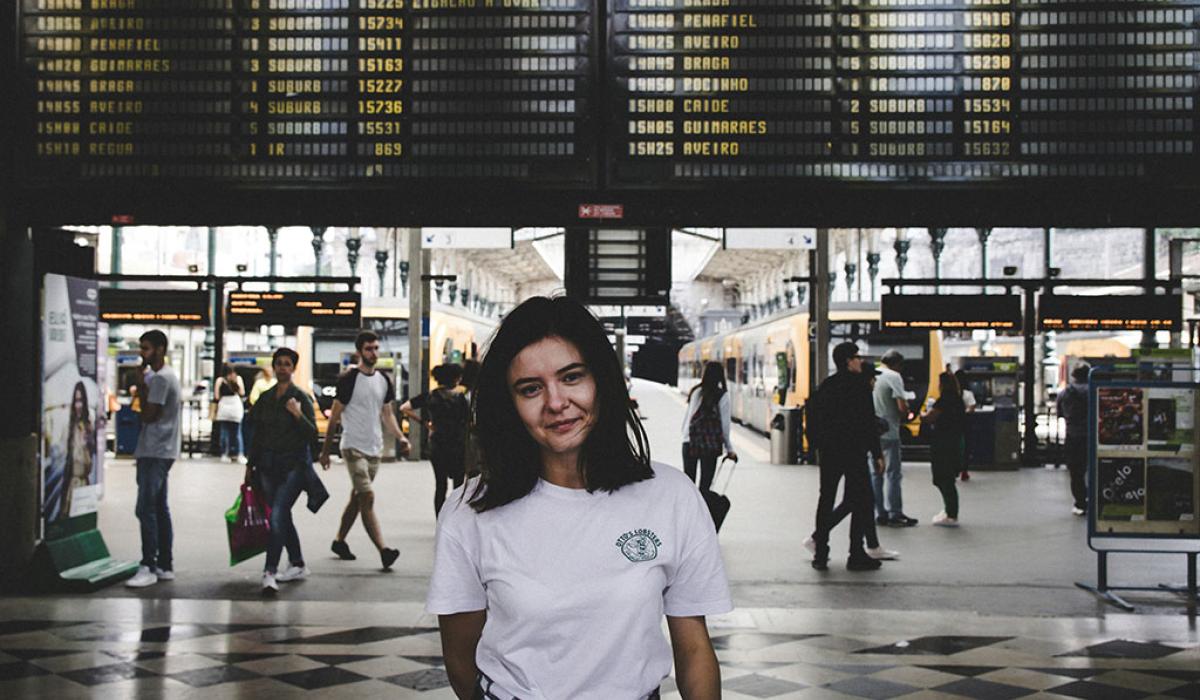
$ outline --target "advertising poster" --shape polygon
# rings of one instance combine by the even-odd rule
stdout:
[[[1147,426],[1148,448],[1154,451],[1166,451],[1180,453],[1191,453],[1194,449],[1194,393],[1187,389],[1159,388],[1148,388]]]
[[[103,446],[98,425],[103,415],[102,395],[97,381],[98,351],[98,284],[92,281],[50,274],[45,276],[43,298],[41,463],[43,488],[42,515],[47,526],[66,518],[94,512],[99,498],[99,475]]]
[[[1116,446],[1137,449],[1144,443],[1144,425],[1143,388],[1103,388],[1098,391],[1099,423],[1099,444],[1106,447]]]
[[[1099,518],[1103,520],[1144,520],[1146,491],[1145,472],[1145,461],[1138,458],[1123,458],[1102,458],[1098,460],[1097,478],[1098,510]]]
[[[1191,459],[1179,458],[1153,457],[1147,461],[1147,519],[1155,521],[1195,521],[1195,470]]]

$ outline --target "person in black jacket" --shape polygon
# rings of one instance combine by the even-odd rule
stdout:
[[[1087,503],[1086,473],[1087,467],[1088,405],[1088,383],[1090,367],[1086,364],[1081,363],[1072,370],[1070,383],[1059,395],[1056,402],[1058,415],[1066,420],[1066,437],[1064,447],[1064,456],[1070,476],[1072,494],[1074,499],[1073,514],[1081,516],[1086,513]]]
[[[839,482],[846,479],[845,499],[851,506],[850,548],[847,568],[851,570],[870,570],[880,568],[880,562],[867,554],[863,547],[866,524],[873,515],[873,500],[868,472],[861,467],[868,453],[873,455],[877,470],[882,470],[882,454],[873,400],[868,380],[862,373],[863,360],[855,343],[845,341],[832,350],[837,373],[823,381],[811,401],[809,437],[817,449],[820,468],[820,491],[813,537],[815,548],[812,566],[819,570],[827,569],[829,554],[829,535],[833,522],[832,514]]]

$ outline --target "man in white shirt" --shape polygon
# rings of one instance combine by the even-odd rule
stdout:
[[[886,420],[889,429],[879,437],[886,465],[884,473],[872,475],[878,524],[905,527],[915,526],[918,521],[903,513],[901,485],[902,471],[900,425],[907,420],[909,412],[903,378],[899,371],[903,368],[904,357],[893,348],[882,356],[877,379],[873,393],[876,415]]]
[[[392,409],[395,393],[391,380],[375,369],[380,345],[378,336],[370,331],[364,331],[356,337],[355,346],[360,359],[360,363],[343,374],[337,382],[337,393],[330,416],[320,460],[324,469],[329,469],[333,436],[338,426],[342,426],[340,449],[352,482],[353,492],[343,512],[338,533],[330,549],[343,560],[356,560],[344,539],[360,514],[368,535],[379,552],[383,569],[388,570],[399,556],[399,551],[386,546],[374,508],[375,498],[372,483],[377,473],[383,448],[382,424],[386,424],[406,453],[410,444],[402,432]]]

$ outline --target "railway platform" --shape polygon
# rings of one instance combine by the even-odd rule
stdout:
[[[1086,546],[1086,523],[1071,514],[1066,471],[1039,468],[977,474],[961,486],[962,527],[949,530],[928,525],[939,504],[926,464],[905,464],[905,510],[922,521],[916,528],[882,530],[883,544],[902,555],[876,572],[850,572],[836,556],[846,541],[847,525],[835,530],[830,571],[813,571],[801,542],[813,526],[818,473],[814,467],[770,465],[765,437],[735,426],[733,442],[742,459],[727,490],[734,505],[720,536],[737,610],[709,621],[721,662],[725,698],[976,698],[1061,697],[1094,698],[1200,697],[1200,636],[1181,599],[1168,593],[1129,596],[1137,612],[1119,613],[1073,585],[1095,578],[1095,557]],[[259,598],[259,558],[229,567],[222,514],[235,495],[243,467],[209,459],[184,460],[171,471],[171,507],[175,517],[177,579],[135,591],[117,585],[89,595],[46,595],[0,598],[0,694],[4,697],[339,697],[449,698],[435,620],[421,611],[433,555],[432,479],[428,462],[385,463],[376,482],[377,508],[388,543],[403,552],[393,572],[381,572],[364,532],[357,527],[348,539],[359,560],[340,562],[327,550],[350,485],[337,464],[324,476],[333,498],[315,517],[297,508],[297,522],[311,576],[284,586],[277,601]],[[112,462],[98,521],[115,556],[136,560],[138,549],[133,462]],[[682,397],[671,387],[634,380],[655,460],[678,469]],[[1182,555],[1115,555],[1109,558],[1112,577],[1150,585],[1184,578]],[[679,697],[668,678],[663,697]]]

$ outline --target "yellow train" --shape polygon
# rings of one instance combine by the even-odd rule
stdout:
[[[811,359],[809,336],[809,315],[807,311],[797,311],[770,317],[725,333],[687,343],[679,352],[678,388],[686,394],[699,382],[705,362],[715,361],[723,364],[732,401],[732,418],[745,425],[766,433],[776,406],[802,407],[810,394],[809,370]],[[864,356],[876,360],[889,349],[897,349],[905,358],[903,373],[906,387],[916,397],[909,403],[917,409],[928,397],[937,397],[936,377],[944,366],[939,332],[880,331],[878,305],[858,303],[836,304],[831,309],[831,350],[838,342],[855,341]],[[908,425],[908,441],[918,434],[916,421]]]

